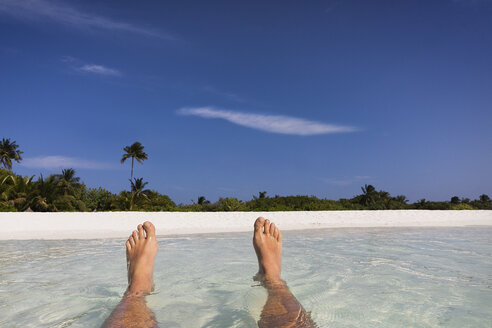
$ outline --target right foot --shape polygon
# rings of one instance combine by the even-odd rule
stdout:
[[[126,243],[126,251],[128,271],[128,282],[129,284],[127,292],[129,294],[137,294],[148,293],[152,291],[154,287],[153,278],[153,272],[154,262],[158,249],[155,232],[155,228],[152,223],[147,221],[143,224],[138,225],[137,230],[133,231]]]
[[[276,227],[274,223],[270,223],[270,221],[260,217],[255,222],[254,229],[253,245],[258,259],[259,267],[257,278],[269,282],[281,282],[280,274],[281,272],[281,262],[282,240],[282,236],[280,230]]]

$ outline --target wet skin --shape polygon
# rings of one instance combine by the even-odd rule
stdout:
[[[128,275],[128,287],[122,299],[102,326],[115,328],[118,327],[140,327],[144,328],[157,327],[157,322],[153,313],[147,306],[145,300],[145,295],[151,292],[154,288],[153,275],[153,270],[155,258],[158,250],[154,225],[148,221],[137,226],[137,229],[131,234],[126,243],[126,252]]]
[[[259,269],[257,274],[255,280],[261,281],[263,286],[267,289],[268,297],[261,314],[258,324],[260,328],[287,327],[317,327],[308,314],[290,291],[285,282],[281,278],[281,263],[282,241],[282,235],[278,227],[273,223],[260,217],[255,222],[254,226],[253,245],[258,259]]]
[[[255,222],[254,226],[253,245],[258,259],[259,269],[255,277],[268,290],[268,297],[260,317],[258,324],[260,328],[287,327],[316,327],[309,314],[303,308],[287,287],[286,283],[281,278],[281,268],[282,234],[275,224],[260,217]],[[154,289],[153,274],[154,263],[158,248],[154,225],[148,221],[139,225],[126,242],[126,252],[128,275],[128,287],[122,299],[101,327],[140,327],[144,328],[157,327],[157,322],[154,314],[146,305],[145,296]]]

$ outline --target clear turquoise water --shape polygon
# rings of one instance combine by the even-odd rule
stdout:
[[[492,227],[485,228],[431,229],[327,230],[284,234],[284,276],[293,292],[321,327],[492,327]],[[89,240],[45,241],[0,241],[0,327],[98,327],[119,301],[126,287],[126,267],[123,240]],[[156,292],[148,297],[148,305],[155,313],[161,327],[254,327],[266,298],[266,292],[252,281],[257,265],[249,234],[195,236],[188,238],[161,238],[155,270]]]

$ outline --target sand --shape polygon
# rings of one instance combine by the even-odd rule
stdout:
[[[369,228],[392,227],[455,227],[478,226],[492,226],[492,211],[465,210],[461,211],[396,210],[384,211],[328,211],[296,212],[215,212],[211,213],[155,212],[131,212],[67,213],[0,213],[0,240],[17,239],[63,239],[126,238],[137,225],[146,220],[152,221],[155,225],[159,235],[173,235],[251,231],[254,220],[260,215],[273,221],[283,230],[297,230],[331,228]]]

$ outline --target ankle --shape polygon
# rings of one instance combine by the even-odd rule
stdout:
[[[281,269],[276,266],[270,266],[264,269],[263,275],[265,278],[265,280],[273,281],[277,281],[281,280],[280,273],[281,275]]]
[[[269,278],[265,277],[262,283],[264,287],[271,291],[278,290],[282,290],[286,288],[287,286],[286,282],[279,277],[274,279]]]
[[[153,283],[144,279],[140,280],[133,280],[129,285],[127,289],[127,293],[133,294],[138,293],[136,294],[146,293],[150,293],[153,289]]]
[[[263,280],[267,283],[273,284],[284,283],[280,276],[280,273],[272,273],[268,272],[264,274],[264,278]]]

